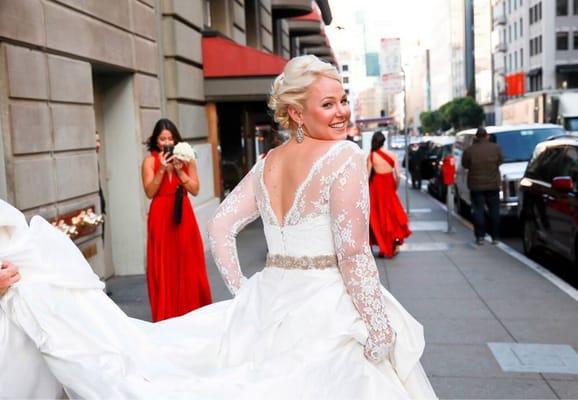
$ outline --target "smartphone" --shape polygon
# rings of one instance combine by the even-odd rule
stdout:
[[[169,157],[173,155],[174,146],[165,145],[164,147],[163,145],[163,151],[166,155],[166,157]]]

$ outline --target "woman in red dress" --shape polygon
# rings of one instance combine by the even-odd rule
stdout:
[[[399,247],[411,233],[408,227],[408,218],[397,195],[397,187],[399,183],[399,165],[395,154],[383,148],[385,137],[379,130],[372,136],[372,148],[368,160],[368,169],[370,176],[369,186],[370,198],[370,234],[371,244],[379,246],[379,256],[391,258],[397,254]]]
[[[187,192],[195,196],[200,192],[195,160],[185,163],[172,156],[172,147],[182,140],[175,125],[169,119],[160,119],[156,124],[152,134],[147,141],[147,148],[152,153],[143,160],[142,173],[143,185],[146,196],[152,199],[148,215],[147,236],[147,282],[153,322],[182,315],[212,302],[206,269],[203,245],[197,222]],[[175,201],[177,197],[181,198],[181,207]]]

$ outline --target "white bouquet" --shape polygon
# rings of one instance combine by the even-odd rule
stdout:
[[[188,162],[197,158],[197,155],[195,151],[188,143],[184,142],[179,142],[174,148],[173,153],[175,158],[185,162]]]

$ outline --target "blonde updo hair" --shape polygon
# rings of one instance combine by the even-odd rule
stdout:
[[[315,56],[311,55],[293,57],[286,65],[283,72],[275,79],[272,87],[268,104],[270,109],[274,112],[274,120],[284,129],[296,130],[297,125],[291,118],[288,112],[289,106],[293,106],[299,112],[303,111],[308,88],[318,77],[326,77],[341,82],[341,77],[336,68],[332,65],[319,59]]]

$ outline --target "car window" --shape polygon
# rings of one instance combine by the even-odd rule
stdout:
[[[578,131],[578,118],[574,117],[570,118],[565,118],[564,123],[564,128],[568,131]]]
[[[526,169],[525,176],[526,177],[534,179],[540,179],[539,172],[538,173],[539,168],[544,162],[544,161],[550,154],[546,149],[537,155],[533,160],[531,160]]]
[[[552,147],[549,148],[536,158],[528,167],[526,173],[527,177],[550,183],[555,176],[560,176],[566,163],[565,147]]]
[[[557,176],[570,176],[576,185],[578,181],[578,149],[573,146],[567,146],[566,149],[563,167],[563,174]]]
[[[440,158],[442,159],[446,157],[448,155],[452,153],[452,146],[451,144],[449,145],[444,145],[441,150],[440,154]]]
[[[490,140],[498,144],[500,147],[504,156],[504,162],[509,162],[528,161],[532,156],[535,146],[539,143],[553,136],[564,134],[564,131],[560,128],[544,128],[542,129],[524,129],[490,134]]]
[[[463,150],[465,146],[465,135],[461,135],[456,137],[456,146],[461,149]]]

